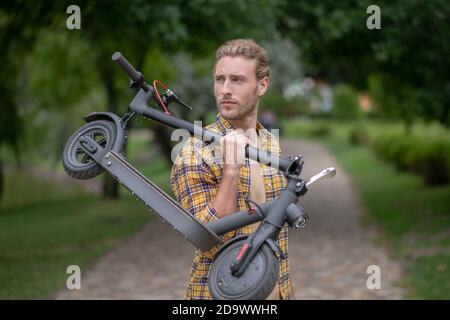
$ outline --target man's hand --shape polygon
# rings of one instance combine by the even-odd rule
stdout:
[[[237,131],[233,131],[220,139],[220,152],[222,156],[224,164],[223,171],[223,176],[216,196],[213,201],[213,205],[217,212],[219,217],[221,217],[234,212],[237,210],[237,197],[239,178],[239,169],[245,162],[245,148],[249,141],[248,137],[245,136]]]
[[[245,148],[249,143],[249,138],[238,131],[234,130],[220,139],[220,144],[224,166],[224,175],[230,175],[234,176],[239,174],[239,170],[245,162]]]

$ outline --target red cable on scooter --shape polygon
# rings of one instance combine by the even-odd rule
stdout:
[[[165,110],[165,114],[171,115],[171,114],[167,109],[164,103],[161,98],[156,85],[158,84],[164,88],[166,90],[168,90],[168,87],[160,81],[158,80],[154,80],[153,82],[153,86],[157,97],[160,103],[161,107]]]

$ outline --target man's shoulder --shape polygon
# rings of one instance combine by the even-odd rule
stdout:
[[[269,151],[273,153],[281,153],[281,150],[279,140],[279,131],[269,130],[268,130],[264,128],[260,129],[260,144],[261,148],[267,151]]]

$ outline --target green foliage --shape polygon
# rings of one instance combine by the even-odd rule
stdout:
[[[109,201],[99,200],[75,185],[53,181],[49,178],[37,178],[24,171],[8,170],[6,174],[6,181],[9,187],[5,195],[7,200],[0,205],[0,284],[0,299],[50,299],[58,289],[63,287],[67,278],[66,267],[75,264],[83,270],[129,235],[133,234],[149,220],[149,211],[123,188],[121,190],[124,196],[119,201]],[[138,165],[138,169],[146,175],[166,192],[170,192],[167,164],[160,155],[142,164]],[[133,137],[130,141],[130,157],[136,161],[150,149],[149,141]]]
[[[339,118],[350,119],[360,117],[361,113],[359,106],[358,95],[356,91],[350,86],[345,84],[339,84],[334,87],[333,94],[333,105],[332,112],[335,116]]]
[[[286,135],[288,137],[293,137],[305,139],[314,139],[312,140],[327,138],[335,135],[336,133],[335,126],[331,125],[329,121],[315,120],[311,120],[308,118],[300,118],[303,120],[294,120],[285,118],[287,119],[283,119],[282,125],[282,129],[283,135]]]
[[[404,84],[400,83],[395,79],[385,75],[378,74],[369,76],[369,93],[372,98],[376,111],[386,117],[394,117],[403,119],[407,127],[410,127],[414,119],[420,116],[426,119],[430,120],[434,117],[425,116],[423,112],[425,108],[431,107],[430,104],[422,105],[419,96],[422,92],[414,88],[409,84]],[[395,92],[392,91],[392,88],[396,88]]]
[[[268,94],[264,95],[260,102],[260,110],[270,110],[274,112],[277,116],[282,117],[286,116],[286,105],[287,101],[286,100],[282,95],[278,94],[270,93],[266,93]]]
[[[287,102],[288,107],[292,110],[290,114],[290,115],[295,116],[309,116],[313,114],[313,112],[311,108],[311,104],[310,100],[306,97],[302,96],[294,96],[296,97],[289,98],[287,99],[288,103]]]
[[[410,282],[414,281],[413,286],[414,284],[415,289],[412,293],[412,299],[431,299],[435,300],[450,299],[450,284],[448,274],[450,267],[450,255],[446,254],[437,255],[421,257],[414,263],[408,263],[406,270],[410,275],[409,280]]]
[[[400,169],[412,171],[423,176],[426,182],[431,185],[445,184],[450,182],[450,140],[438,139],[432,140],[416,135],[394,134],[389,135],[381,135],[375,140],[374,147],[379,154],[386,159],[393,162]]]
[[[2,1],[0,4],[0,49],[4,62],[0,70],[0,148],[4,144],[10,145],[18,156],[19,151],[18,144],[21,132],[21,121],[18,110],[16,93],[17,87],[18,68],[21,64],[26,51],[33,42],[35,36],[35,32],[50,20],[49,10],[55,7],[55,3],[51,3],[45,4],[44,1],[26,2]]]
[[[329,147],[338,161],[351,176],[361,196],[368,213],[363,219],[368,223],[373,223],[380,226],[380,234],[376,240],[383,246],[388,247],[391,253],[404,263],[406,273],[402,283],[406,287],[408,298],[423,299],[449,299],[450,278],[448,276],[449,261],[448,250],[450,243],[449,231],[450,221],[450,201],[449,203],[450,184],[430,187],[426,185],[421,177],[408,171],[398,171],[392,163],[381,159],[367,146],[351,146],[348,137],[354,128],[364,128],[372,139],[381,133],[404,133],[401,123],[389,123],[366,120],[362,123],[347,122],[332,120],[318,120],[302,121],[290,119],[285,121],[283,131],[287,136],[293,138],[304,137],[307,129],[326,125],[334,131],[332,135],[314,139]],[[448,138],[448,131],[434,124],[433,126],[422,126],[414,125],[412,132],[430,140]],[[424,248],[425,256],[418,255]]]
[[[31,159],[33,153],[42,158],[51,159],[55,162],[59,160],[64,145],[69,135],[83,122],[82,116],[95,110],[100,111],[105,109],[105,103],[97,73],[94,67],[95,63],[95,58],[88,44],[78,37],[72,37],[70,33],[58,31],[45,31],[37,35],[35,47],[27,54],[19,80],[21,86],[19,102],[19,117],[27,120],[21,131],[22,138],[19,145],[25,151],[24,158]],[[47,134],[51,131],[51,135]]]
[[[46,31],[40,33],[37,37],[36,46],[28,54],[24,71],[24,82],[26,91],[22,94],[32,101],[27,101],[30,108],[41,110],[46,109],[56,111],[62,111],[72,109],[79,105],[82,99],[89,96],[93,90],[99,88],[97,75],[94,68],[95,62],[91,48],[88,43],[77,37],[73,37],[70,33],[62,31]]]
[[[179,5],[182,10],[181,22],[186,26],[189,38],[186,44],[187,51],[191,52],[197,56],[205,56],[205,53],[213,53],[221,43],[234,38],[252,38],[256,40],[270,40],[277,35],[277,18],[279,13],[277,0],[252,0],[248,1],[232,0],[219,0],[215,1],[195,0],[189,1],[179,1]]]
[[[213,94],[213,84],[211,71],[212,69],[213,59],[199,59],[186,53],[178,53],[171,56],[170,60],[175,70],[176,78],[171,86],[180,98],[193,108],[192,111],[178,105],[174,107],[176,114],[185,119],[191,121],[204,120],[204,116],[209,111],[213,111],[217,115],[217,109],[215,106],[215,100]]]
[[[296,81],[302,80],[303,76],[299,48],[289,39],[284,39],[278,38],[270,41],[266,41],[261,44],[266,51],[269,58],[270,68],[270,81],[269,86],[270,90],[280,94]]]
[[[259,108],[260,112],[264,110],[270,110],[274,112],[278,118],[287,118],[295,116],[309,115],[311,112],[310,108],[309,103],[304,97],[298,97],[287,99],[283,95],[275,93],[274,91],[270,91],[261,99]]]
[[[352,145],[368,145],[370,142],[370,137],[367,131],[362,127],[357,127],[353,129],[352,129],[350,133],[349,140]]]
[[[63,287],[67,278],[66,268],[70,265],[79,265],[83,270],[95,260],[116,245],[127,236],[136,232],[148,219],[148,215],[143,207],[130,196],[123,200],[110,202],[96,200],[92,197],[83,196],[66,199],[61,199],[50,201],[43,200],[30,206],[25,205],[2,210],[0,217],[0,280],[2,284],[0,288],[0,299],[50,299],[57,290]],[[17,192],[25,192],[26,187]]]
[[[325,125],[321,125],[317,126],[312,128],[311,127],[309,132],[310,136],[315,137],[323,137],[328,136],[330,135],[332,131],[330,127]]]
[[[384,100],[393,99],[389,107],[396,113],[400,113],[405,121],[409,122],[418,117],[437,120],[446,125],[450,125],[450,84],[448,78],[450,64],[446,62],[450,53],[448,38],[450,31],[450,8],[446,0],[412,1],[407,0],[393,1],[384,0],[375,2],[367,0],[341,2],[329,0],[325,1],[282,1],[279,9],[284,13],[279,22],[279,28],[283,36],[291,37],[301,50],[306,74],[325,78],[334,83],[348,82],[360,90],[367,90],[369,85],[369,77],[373,75],[379,78],[378,86],[384,93]],[[367,6],[377,4],[381,10],[381,30],[370,30],[366,28],[366,20],[369,16],[366,12]]]
[[[389,117],[398,117],[402,115],[400,108],[398,108],[399,102],[397,98],[389,92],[388,88],[383,84],[383,80],[380,75],[374,74],[368,75],[368,90],[374,106],[376,112],[383,114]]]
[[[8,209],[21,206],[27,206],[30,208],[34,205],[44,202],[49,202],[68,199],[80,196],[84,194],[83,190],[79,187],[70,185],[66,186],[61,183],[56,183],[50,179],[40,179],[25,171],[13,169],[6,170],[5,178],[5,182],[8,187],[5,191],[5,199],[0,205],[0,217]]]

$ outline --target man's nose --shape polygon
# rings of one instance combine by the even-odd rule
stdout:
[[[228,79],[226,79],[223,84],[221,92],[224,95],[230,95],[231,93],[231,88],[230,83]]]

